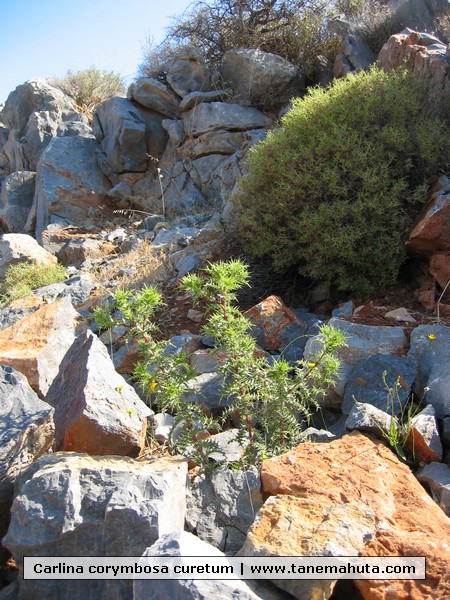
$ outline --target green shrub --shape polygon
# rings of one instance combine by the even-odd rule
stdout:
[[[63,281],[67,278],[66,268],[59,264],[50,265],[44,264],[23,262],[9,267],[6,272],[4,280],[0,285],[0,307],[5,306],[14,300],[30,295],[33,290],[44,286]]]
[[[92,67],[82,71],[73,72],[69,70],[63,80],[52,80],[55,85],[74,100],[77,109],[88,117],[91,122],[93,113],[97,105],[115,95],[120,95],[125,93],[125,89],[124,82],[120,75],[113,72],[102,71]]]
[[[410,227],[426,197],[428,187],[450,164],[449,124],[427,102],[426,85],[405,70],[386,73],[374,67],[370,71],[336,81],[328,89],[314,88],[302,99],[294,100],[293,107],[282,120],[281,127],[270,132],[265,140],[253,148],[249,155],[250,168],[233,200],[238,206],[238,234],[246,248],[252,255],[270,257],[278,271],[294,267],[314,281],[328,284],[343,290],[364,294],[394,281],[405,258],[404,243]]]
[[[156,307],[162,305],[162,297],[155,288],[145,288],[138,292],[118,290],[108,307],[98,307],[92,315],[100,329],[110,329],[115,325],[124,325],[139,343],[141,358],[135,368],[134,377],[161,412],[169,412],[175,416],[175,425],[181,434],[176,443],[176,448],[206,470],[212,466],[207,456],[212,452],[224,454],[215,441],[208,438],[208,432],[219,431],[228,419],[238,420],[238,440],[249,443],[242,464],[257,464],[264,457],[276,455],[302,442],[302,426],[319,407],[319,399],[336,377],[339,367],[336,350],[345,344],[343,333],[326,324],[320,330],[322,341],[321,348],[310,361],[300,360],[293,366],[281,357],[276,360],[256,356],[256,342],[250,334],[251,324],[235,305],[237,291],[249,281],[248,267],[238,259],[208,265],[202,275],[190,274],[182,279],[181,286],[192,294],[194,302],[203,299],[207,304],[208,321],[204,333],[214,339],[214,350],[223,352],[225,358],[219,369],[224,381],[222,396],[224,400],[233,400],[230,407],[215,419],[203,408],[200,395],[198,403],[187,400],[184,393],[190,388],[188,383],[196,374],[189,362],[189,356],[171,350],[169,341],[155,341],[154,335],[157,330],[154,320]]]

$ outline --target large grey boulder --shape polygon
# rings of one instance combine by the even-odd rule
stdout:
[[[211,579],[167,579],[163,580],[151,579],[135,579],[133,590],[133,600],[210,600],[214,598],[220,600],[264,600],[274,600],[287,598],[282,592],[274,588],[269,584],[255,581]],[[207,557],[224,557],[223,553],[188,532],[182,532],[164,535],[152,546],[146,549],[142,556],[144,560],[148,557],[169,556],[169,557],[198,556],[203,560]]]
[[[183,119],[185,131],[188,137],[196,137],[205,133],[222,129],[230,131],[242,131],[266,127],[266,121],[263,113],[254,108],[220,102],[212,102],[210,103],[203,103],[187,112],[183,114]]]
[[[50,223],[60,223],[64,225],[82,225],[90,212],[100,206],[104,201],[109,185],[97,166],[96,160],[98,147],[94,138],[76,137],[54,137],[43,153],[37,167],[37,176],[34,203],[36,226],[36,236],[39,240],[42,233]]]
[[[337,380],[333,388],[338,397],[343,397],[345,386],[348,380],[349,374],[355,365],[363,359],[375,354],[395,354],[403,351],[408,341],[402,327],[377,326],[361,325],[333,317],[328,323],[344,333],[346,346],[339,349],[337,353],[338,357],[341,362]],[[322,348],[320,335],[309,339],[306,344],[304,358],[312,360],[315,354]]]
[[[62,360],[60,369],[45,398],[48,403],[55,407],[55,432],[57,449],[78,452],[86,452],[92,455],[114,455],[137,456],[144,446],[147,423],[147,417],[153,413],[140,399],[134,390],[116,371],[106,348],[96,335],[89,330],[77,338]]]
[[[142,77],[130,85],[128,92],[128,98],[137,102],[146,108],[151,109],[163,115],[172,119],[177,119],[180,113],[179,106],[180,99],[173,92],[170,88],[159,81],[155,79],[147,77]]]
[[[261,483],[258,471],[254,466],[245,471],[231,470],[227,468],[218,468],[208,477],[202,476],[194,479],[188,492],[186,522],[189,530],[196,534],[199,538],[227,554],[234,555],[244,544],[247,533],[263,503],[260,490]]]
[[[77,112],[70,98],[43,79],[33,79],[17,87],[8,97],[2,112],[2,118],[9,129],[8,140],[3,149],[9,164],[9,173],[20,170],[28,170],[35,171],[37,163],[42,152],[54,136],[58,135],[67,134],[67,128],[60,129],[62,123],[79,122],[86,128],[87,118]]]
[[[259,49],[244,49],[240,48],[229,50],[224,54],[220,71],[225,84],[234,90],[234,102],[247,106],[253,106],[270,107],[285,103],[293,96],[297,96],[303,92],[306,87],[297,67],[278,55],[265,52]]]
[[[9,508],[13,498],[14,483],[18,474],[26,467],[50,449],[54,439],[53,408],[39,399],[30,387],[24,375],[8,366],[0,366],[0,539],[6,534],[9,517]],[[0,544],[0,558],[2,553]]]
[[[418,399],[425,397],[426,401],[435,409],[437,418],[442,418],[450,415],[450,370],[448,357],[450,356],[450,327],[442,325],[421,325],[413,329],[411,336],[411,343],[409,355],[416,360],[418,367],[417,377],[414,386],[414,391]]]
[[[0,279],[4,277],[9,267],[23,262],[36,262],[40,264],[49,265],[56,264],[57,259],[38,244],[36,240],[29,235],[17,233],[9,233],[0,236]]]
[[[447,0],[432,0],[431,2],[426,0],[390,0],[388,4],[390,8],[394,13],[402,28],[406,27],[420,31],[434,31],[435,27],[435,19],[442,14],[448,14],[449,10],[449,5]]]
[[[375,62],[376,58],[375,54],[371,50],[360,34],[351,32],[343,40],[341,49],[344,55],[352,65],[354,69],[358,71],[367,69]]]
[[[115,174],[130,172],[146,172],[148,165],[149,155],[160,159],[167,142],[167,135],[162,126],[163,116],[143,108],[139,108],[127,99],[122,97],[113,97],[99,105],[94,113],[93,124],[94,133],[106,158],[106,165],[102,169],[108,169]]]
[[[359,361],[349,374],[341,410],[345,414],[349,414],[356,402],[370,404],[392,416],[397,415],[401,412],[411,393],[417,370],[417,364],[411,357],[388,354],[376,354]]]
[[[0,194],[0,231],[15,233],[20,233],[24,232],[27,220],[33,201],[35,189],[35,183],[36,173],[28,171],[18,171],[10,175],[1,183]]]
[[[29,385],[25,376],[11,367],[2,364],[0,371],[0,452],[2,458],[0,462],[0,502],[5,500],[5,495],[12,494],[12,487],[15,479],[22,469],[26,467],[50,448],[54,439],[53,409],[48,403],[41,401]]]
[[[19,567],[20,590],[19,600],[38,598],[49,600],[119,600],[132,598],[132,581],[85,580],[22,580],[22,556],[139,556],[162,535],[183,530],[184,523],[187,465],[180,457],[162,458],[152,462],[144,461],[140,462],[124,457],[93,457],[72,453],[56,453],[36,460],[18,481],[9,530],[3,542],[12,553]]]
[[[209,69],[207,67],[202,53],[199,49],[192,46],[186,46],[179,49],[176,56],[168,64],[166,76],[168,83],[178,96],[183,97],[194,91],[209,91],[211,86]]]

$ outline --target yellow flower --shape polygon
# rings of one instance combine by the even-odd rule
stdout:
[[[120,394],[122,392],[123,388],[123,386],[118,386],[114,389]]]
[[[153,392],[154,392],[158,384],[156,381],[154,381],[150,384],[149,388],[150,386],[150,391]]]
[[[436,335],[432,333],[428,334],[428,338],[431,342],[432,341],[436,339]]]
[[[133,409],[127,409],[127,410],[126,412],[131,416],[133,412]]]

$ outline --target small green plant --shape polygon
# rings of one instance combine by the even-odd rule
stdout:
[[[67,272],[64,266],[60,264],[43,264],[35,262],[23,262],[9,267],[6,272],[4,279],[0,285],[0,307],[3,307],[10,303],[14,300],[28,296],[36,289],[44,286],[63,281],[67,278]]]
[[[194,302],[202,299],[207,301],[208,322],[205,328],[205,334],[213,338],[215,351],[225,352],[226,359],[219,369],[224,379],[223,397],[232,400],[231,406],[224,411],[224,419],[231,417],[238,420],[239,428],[238,439],[242,442],[247,441],[246,461],[253,464],[268,456],[276,455],[300,443],[303,422],[308,421],[312,413],[319,409],[319,397],[333,380],[339,365],[335,352],[344,342],[343,334],[330,326],[321,327],[322,347],[312,361],[298,361],[295,368],[282,358],[270,362],[266,356],[257,357],[255,340],[250,334],[251,323],[235,305],[237,291],[249,281],[248,267],[239,260],[213,263],[204,270],[205,277],[194,274],[186,275],[182,282],[184,288],[193,294]]]
[[[196,374],[184,353],[174,352],[169,341],[156,341],[155,311],[163,302],[160,293],[154,288],[145,288],[138,293],[118,289],[110,305],[95,309],[93,317],[99,326],[106,329],[118,324],[127,326],[129,336],[138,340],[141,358],[135,369],[134,377],[160,411],[175,415],[176,447],[192,459],[206,471],[213,467],[208,457],[213,452],[221,452],[217,444],[208,437],[211,432],[221,430],[228,419],[234,420],[238,427],[238,440],[247,448],[242,464],[257,464],[266,457],[276,455],[298,444],[302,439],[302,425],[319,407],[319,399],[336,375],[339,365],[335,350],[344,344],[343,334],[331,326],[322,326],[321,331],[322,344],[315,356],[308,361],[298,361],[294,367],[282,358],[270,362],[266,356],[258,356],[255,340],[249,333],[251,324],[236,306],[237,290],[248,284],[249,274],[247,266],[238,260],[209,264],[202,275],[190,274],[184,277],[180,285],[192,294],[194,302],[206,300],[208,321],[203,332],[214,339],[214,349],[226,357],[219,370],[223,378],[223,390],[224,408],[219,419],[214,418],[197,402],[187,401],[185,392],[189,389],[188,383]]]
[[[389,429],[380,428],[381,433],[384,438],[391,449],[403,462],[411,464],[415,460],[414,451],[414,439],[412,435],[413,424],[413,420],[418,411],[417,407],[411,399],[403,406],[399,399],[399,390],[401,386],[401,381],[399,376],[391,387],[387,382],[387,373],[385,370],[383,374],[383,379],[387,392],[387,412],[391,415]],[[395,406],[400,406],[400,413],[396,414]]]
[[[150,404],[155,404],[160,412],[167,412],[175,416],[175,423],[172,432],[179,432],[175,442],[177,449],[190,458],[206,472],[213,466],[208,457],[212,452],[222,454],[218,444],[208,439],[209,432],[219,429],[219,423],[204,410],[201,404],[185,401],[184,394],[187,390],[187,382],[196,375],[185,354],[176,352],[170,342],[155,339],[158,328],[154,321],[157,308],[164,305],[162,294],[154,287],[145,287],[139,291],[134,291],[119,289],[109,303],[94,310],[92,317],[100,329],[111,330],[115,326],[125,326],[128,330],[127,337],[138,341],[140,352],[140,359],[135,368],[133,377],[140,385]]]

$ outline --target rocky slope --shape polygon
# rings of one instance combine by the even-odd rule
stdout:
[[[32,297],[16,301],[0,311],[0,531],[4,563],[13,555],[19,578],[0,590],[0,598],[111,598],[130,599],[187,597],[298,598],[343,598],[342,581],[302,581],[234,586],[218,581],[150,582],[143,581],[23,580],[22,556],[138,556],[163,552],[210,556],[241,553],[253,556],[426,555],[428,577],[423,581],[356,581],[352,592],[365,599],[450,597],[450,467],[450,330],[445,296],[436,302],[450,277],[450,184],[443,175],[409,239],[409,251],[427,270],[417,284],[417,300],[397,303],[390,298],[355,308],[351,301],[325,315],[326,299],[316,293],[316,312],[270,294],[248,311],[260,350],[292,361],[313,356],[318,343],[317,328],[326,319],[346,334],[347,346],[338,352],[342,365],[337,382],[323,401],[322,421],[306,431],[308,441],[287,454],[264,462],[261,470],[237,471],[222,467],[209,476],[188,477],[188,460],[148,446],[147,430],[164,443],[171,419],[154,414],[129,380],[138,354],[135,346],[125,343],[123,330],[115,329],[112,337],[102,336],[88,316],[106,292],[124,283],[159,282],[169,293],[169,305],[158,314],[162,330],[188,355],[197,375],[191,382],[211,411],[218,409],[221,397],[219,361],[200,332],[206,318],[175,285],[179,278],[228,253],[232,215],[226,199],[243,172],[245,151],[265,135],[273,121],[259,108],[266,89],[282,103],[293,89],[300,93],[304,82],[296,67],[260,51],[231,51],[226,58],[223,76],[227,86],[219,90],[197,52],[191,49],[181,53],[169,72],[166,85],[144,78],[132,85],[126,98],[112,98],[97,108],[92,129],[67,98],[44,81],[27,82],[10,95],[2,112],[0,163],[4,176],[0,193],[0,273],[21,260],[65,264],[71,276],[67,281],[34,291]],[[440,91],[449,83],[448,49],[427,35],[408,32],[391,38],[379,59],[389,69],[408,58],[417,70],[429,72],[430,89]],[[413,393],[423,404],[410,426],[419,470],[414,473],[385,446],[382,432],[391,419],[383,376],[389,387],[400,381],[394,412],[399,412]],[[232,463],[243,452],[231,429],[215,436]],[[259,73],[251,89],[243,87],[246,69]],[[126,219],[112,211],[133,209]],[[4,569],[6,583],[13,573]]]

